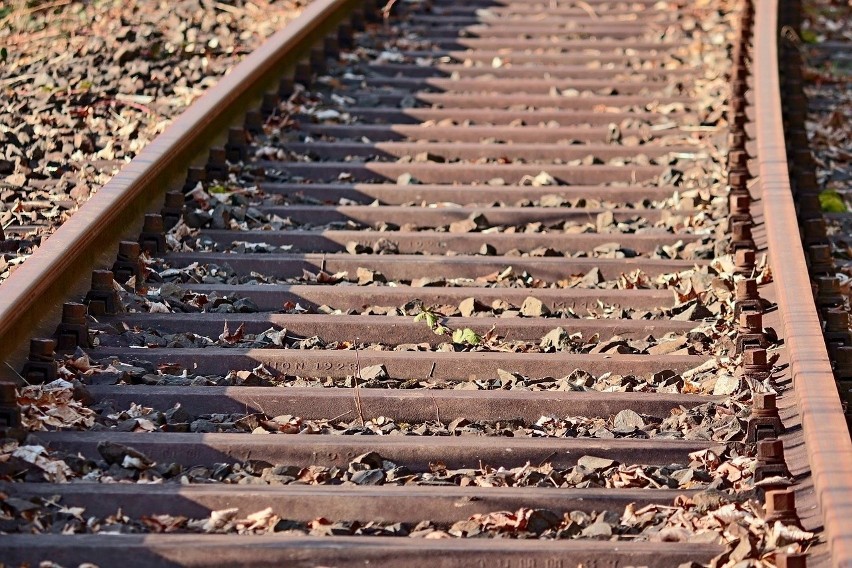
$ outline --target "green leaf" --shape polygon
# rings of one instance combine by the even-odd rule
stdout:
[[[469,328],[465,328],[463,329],[458,329],[453,332],[452,339],[454,343],[473,345],[478,345],[481,341],[481,337],[475,332]]]
[[[430,328],[435,329],[438,324],[438,318],[435,313],[429,312],[425,312],[426,314],[426,321]]]
[[[416,322],[425,321],[427,324],[436,334],[441,335],[449,331],[449,329],[439,324],[439,315],[427,309],[421,309],[421,312],[416,315],[414,321]]]
[[[806,30],[801,30],[800,36],[803,42],[810,44],[813,44],[817,43],[819,39],[816,33],[811,30],[804,29]]]
[[[832,213],[843,213],[848,211],[843,198],[840,194],[833,190],[825,190],[819,193],[819,199],[822,211]]]

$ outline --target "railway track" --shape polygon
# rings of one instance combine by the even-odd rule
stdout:
[[[778,3],[607,2],[523,3],[506,0],[403,2],[386,11],[352,0],[317,0],[294,22],[246,60],[118,175],[4,283],[0,307],[0,350],[8,363],[3,391],[2,560],[12,565],[49,560],[64,565],[364,565],[459,566],[690,565],[849,566],[852,537],[842,518],[851,498],[852,451],[810,287],[787,168],[777,66]]]

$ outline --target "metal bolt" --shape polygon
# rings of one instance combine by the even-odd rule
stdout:
[[[42,338],[35,338],[30,340],[30,348],[28,358],[31,361],[50,361],[54,359],[56,343],[53,339]]]
[[[338,39],[336,35],[334,36],[326,36],[323,41],[323,53],[324,57],[335,58],[338,56],[340,48]]]
[[[733,224],[732,229],[733,236],[735,240],[742,241],[752,241],[752,223],[746,222],[738,222]]]
[[[347,23],[342,23],[338,28],[337,37],[338,43],[340,47],[345,48],[350,48],[354,46],[354,42],[353,29],[351,25]]]
[[[825,244],[827,241],[827,227],[824,219],[820,218],[806,219],[801,223],[802,227],[802,238],[804,246],[809,246],[819,244]]]
[[[818,195],[813,193],[796,193],[796,207],[799,218],[803,220],[808,219],[818,218],[822,216],[822,210]]]
[[[293,78],[286,77],[280,79],[278,87],[278,96],[283,100],[289,99],[293,95],[295,91],[295,84]],[[276,103],[276,109],[277,107],[277,101]]]
[[[791,148],[809,148],[809,142],[807,132],[803,129],[798,128],[792,130],[788,135],[787,140]]]
[[[364,10],[359,8],[351,12],[349,19],[351,23],[352,29],[356,31],[363,31],[365,28],[365,23]]]
[[[121,241],[119,244],[117,259],[112,268],[114,279],[120,283],[125,284],[132,278],[135,277],[137,287],[141,286],[142,282],[143,269],[140,261],[141,247],[138,242],[130,241]]]
[[[30,340],[30,346],[28,358],[23,368],[21,375],[29,384],[44,383],[56,380],[58,373],[58,363],[54,360],[55,354],[56,343],[53,339],[39,338],[35,338]]]
[[[262,100],[261,107],[261,113],[266,116],[268,116],[272,114],[278,110],[280,100],[278,94],[274,93],[264,93]]]
[[[144,218],[143,227],[143,232],[159,232],[163,231],[164,227],[162,216],[157,214],[146,214]]]
[[[69,324],[86,324],[86,308],[84,304],[69,302],[63,304],[62,317],[62,322]]]
[[[756,263],[756,256],[754,250],[743,248],[735,250],[735,274],[742,275],[751,275],[755,269]]]
[[[839,346],[834,352],[834,367],[836,379],[840,381],[846,381],[852,378],[852,346]]]
[[[737,151],[745,153],[745,135],[741,132],[730,132],[728,135],[728,143],[729,153],[733,151]]]
[[[55,332],[56,346],[57,350],[71,350],[77,347],[91,347],[88,325],[86,317],[87,311],[85,304],[68,302],[63,304],[62,319]]]
[[[760,299],[756,280],[751,278],[739,279],[735,281],[735,303],[734,308],[735,318],[739,319],[740,315],[747,312],[752,313],[763,313],[765,308],[764,301]]]
[[[221,147],[212,147],[209,151],[208,161],[206,167],[206,175],[208,180],[223,179],[228,174],[227,155],[225,148]]]
[[[146,214],[144,218],[143,227],[139,237],[139,243],[142,249],[151,255],[158,255],[166,252],[165,229],[164,221],[162,216],[158,214]]]
[[[114,277],[111,271],[103,270],[94,270],[92,277],[92,285],[91,289],[95,291],[113,291],[113,287]]]
[[[740,279],[735,282],[735,301],[745,301],[759,298],[759,296],[756,279]]]
[[[741,50],[735,50],[732,56],[732,61],[733,65],[731,73],[731,81],[743,80],[748,76],[749,70],[745,63],[745,59],[742,54]]]
[[[845,310],[839,309],[829,309],[824,312],[825,318],[825,331],[830,332],[847,332],[849,329],[849,319],[848,314]]]
[[[743,351],[743,362],[742,366],[738,371],[738,375],[757,381],[762,381],[769,377],[771,373],[766,350],[762,348],[750,348]]]
[[[164,207],[171,209],[177,208],[178,209],[182,208],[184,204],[184,199],[183,195],[179,192],[167,192],[165,195]]]
[[[206,168],[195,166],[190,166],[187,171],[187,176],[183,187],[184,191],[192,191],[198,184],[206,181]]]
[[[141,248],[137,242],[131,241],[119,241],[118,258],[132,260],[136,260],[141,253]]]
[[[750,176],[747,171],[729,171],[728,180],[728,184],[730,187],[730,192],[737,194],[748,194],[747,182]]]
[[[10,381],[0,381],[0,405],[17,404],[17,396],[15,390],[15,384]]]
[[[804,553],[792,553],[776,552],[774,558],[775,564],[777,568],[807,568],[807,555]]]
[[[779,521],[785,524],[791,524],[800,527],[802,527],[796,511],[795,500],[795,492],[786,488],[785,490],[777,490],[767,491],[765,497],[765,519],[767,523],[773,523]]]
[[[751,231],[753,224],[749,221],[735,221],[731,224],[732,234],[731,241],[729,247],[729,251],[733,252],[739,249],[754,249],[755,245]]]
[[[768,370],[768,364],[767,351],[764,349],[751,349],[744,352],[744,356],[743,363],[746,368],[763,369]]]
[[[849,317],[847,311],[843,308],[838,309],[823,309],[822,313],[824,320],[824,335],[826,342],[833,343],[837,343],[841,345],[852,345],[852,334],[849,330]]]
[[[757,451],[754,477],[755,481],[762,481],[770,477],[789,477],[790,473],[786,465],[785,460],[783,442],[777,439],[763,440],[757,442]]]
[[[209,152],[208,163],[209,165],[220,166],[226,166],[227,160],[225,149],[219,146],[210,148]]]
[[[751,199],[749,195],[737,194],[729,194],[729,208],[731,213],[740,214],[749,214],[750,209]]]
[[[245,127],[248,132],[255,135],[263,133],[263,127],[264,123],[263,116],[259,110],[250,110],[246,112],[245,121]]]
[[[728,155],[728,169],[734,171],[747,171],[747,166],[748,154],[743,150],[731,150]]]
[[[16,384],[11,381],[0,381],[0,429],[11,428],[19,428],[21,424],[20,408],[17,402]]]
[[[831,252],[830,246],[826,245],[814,245],[808,248],[808,256],[810,263],[812,273],[824,272],[830,274],[834,273],[835,267]]]
[[[745,112],[747,102],[745,98],[737,96],[738,97],[732,97],[729,104],[730,105],[730,109],[734,114],[739,113]]]
[[[773,413],[777,414],[777,395],[774,393],[754,393],[753,398],[753,412],[762,413],[767,413],[764,415],[772,415]]]
[[[240,127],[231,127],[228,131],[228,139],[225,146],[226,158],[229,162],[234,163],[240,162],[245,160],[247,156],[246,132],[244,128]]]
[[[170,229],[176,225],[180,220],[183,214],[184,204],[184,195],[179,192],[167,192],[165,196],[164,206],[161,210],[161,214],[165,229]]]
[[[778,438],[784,429],[779,416],[776,403],[776,397],[775,393],[753,393],[753,404],[748,421],[746,437],[746,441],[750,443],[756,443],[761,440],[772,438]]]
[[[831,276],[829,277],[820,277],[816,278],[817,288],[817,294],[816,299],[818,307],[830,307],[843,305],[843,297],[841,293],[839,278]]]
[[[826,345],[830,359],[834,362],[838,359],[838,350],[844,345],[838,342],[827,342]]]
[[[752,334],[759,333],[762,331],[762,313],[757,313],[748,312],[739,314],[738,322],[740,331]]]
[[[784,455],[783,440],[764,440],[757,443],[757,456],[758,460],[762,460],[767,463],[774,463],[783,462],[785,458]]]
[[[293,81],[306,87],[310,87],[313,79],[313,69],[310,63],[304,62],[300,62],[295,65],[293,77]]]
[[[797,169],[795,173],[795,186],[797,195],[806,194],[818,194],[820,190],[814,170],[811,168],[809,169]]]
[[[797,108],[788,110],[784,114],[783,120],[786,128],[792,128],[801,126],[805,123],[806,115],[806,110]]]
[[[788,153],[788,158],[790,163],[796,168],[802,168],[811,169],[815,167],[816,163],[809,148],[796,148],[789,152]]]
[[[728,154],[728,170],[732,171],[748,173],[748,154],[745,153],[745,150],[731,150]]]
[[[309,56],[309,62],[312,73],[319,75],[321,75],[325,73],[327,69],[326,60],[326,54],[323,47],[315,47],[311,49]]]
[[[92,278],[92,288],[87,294],[84,302],[88,307],[89,315],[98,316],[117,313],[118,296],[114,288],[114,280],[112,271],[100,270],[94,270]]]
[[[735,343],[735,354],[742,353],[750,349],[765,348],[769,347],[769,342],[762,330],[762,312],[758,311],[741,311],[738,316],[737,336]]]

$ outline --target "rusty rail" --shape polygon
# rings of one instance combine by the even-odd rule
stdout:
[[[790,182],[781,108],[781,92],[778,68],[779,10],[785,10],[784,1],[762,0],[756,3],[754,83],[757,155],[759,182],[763,193],[767,235],[774,274],[778,282],[779,306],[790,352],[790,362],[814,485],[822,511],[827,539],[835,566],[852,566],[852,532],[848,518],[852,507],[852,445],[845,416],[842,410],[825,344],[821,324],[810,292],[811,284],[801,242],[789,236],[800,232]]]
[[[187,164],[204,157],[212,141],[222,137],[228,126],[241,119],[246,110],[259,103],[264,93],[275,87],[279,78],[339,23],[357,2],[353,0],[316,0],[307,7],[303,15],[273,36],[205,94],[104,186],[23,265],[3,285],[3,292],[0,296],[0,359],[17,365],[24,360],[27,338],[20,334],[21,329],[46,331],[55,324],[60,306],[71,290],[84,291],[89,283],[85,280],[94,267],[111,263],[109,257],[121,237],[139,233],[144,213],[151,211],[162,199],[162,194],[151,188],[166,188],[185,177]],[[0,377],[8,376],[9,370],[4,366]]]
[[[788,241],[798,231],[790,192],[778,98],[776,2],[758,3],[753,61],[759,178],[754,202],[746,189],[747,67],[739,66],[726,108],[718,97],[714,121],[724,116],[732,135],[727,163],[731,195],[725,195],[716,143],[702,138],[703,126],[683,125],[689,144],[665,147],[675,161],[652,163],[662,153],[653,140],[677,132],[696,92],[685,70],[672,71],[675,85],[660,84],[664,69],[649,70],[645,83],[629,82],[643,66],[689,44],[682,38],[655,41],[671,17],[652,0],[638,0],[650,10],[635,20],[605,0],[559,10],[532,24],[523,18],[528,3],[505,0],[473,0],[474,8],[440,0],[416,5],[398,56],[380,49],[398,31],[392,18],[364,35],[378,48],[358,75],[347,59],[328,94],[298,62],[359,4],[354,0],[316,0],[305,13],[231,73],[130,164],[5,283],[0,305],[0,358],[18,363],[22,340],[39,334],[80,276],[112,262],[108,255],[123,234],[138,234],[142,220],[189,165],[261,98],[272,120],[281,118],[277,94],[329,101],[358,120],[330,125],[301,109],[285,116],[313,140],[269,142],[250,163],[242,129],[233,160],[281,178],[259,182],[272,197],[310,196],[313,201],[257,205],[265,216],[285,216],[305,229],[224,230],[199,224],[200,235],[226,250],[239,238],[245,252],[170,252],[164,244],[163,218],[181,219],[191,195],[167,194],[162,216],[148,216],[138,242],[123,242],[113,271],[95,271],[88,310],[102,330],[97,347],[81,340],[86,308],[67,303],[64,356],[80,345],[99,361],[122,360],[122,378],[83,386],[73,394],[88,403],[187,410],[186,417],[155,433],[129,430],[37,432],[26,440],[104,475],[121,475],[125,463],[171,482],[160,484],[3,483],[0,490],[25,501],[62,492],[63,504],[103,518],[118,504],[138,527],[150,514],[199,517],[230,506],[249,514],[268,505],[288,526],[328,517],[354,522],[441,523],[445,530],[503,509],[538,516],[555,541],[413,539],[384,536],[248,537],[224,534],[16,535],[4,537],[0,550],[21,563],[39,555],[60,562],[96,561],[137,565],[316,563],[374,562],[418,567],[427,553],[437,567],[484,563],[562,566],[574,560],[673,566],[689,560],[707,561],[722,550],[716,542],[596,542],[567,533],[569,513],[632,510],[700,498],[694,486],[671,477],[639,487],[592,487],[584,476],[600,464],[661,467],[724,453],[756,460],[754,480],[764,480],[765,518],[818,530],[823,522],[834,564],[849,563],[850,535],[841,523],[850,502],[852,455],[808,288],[801,245]],[[449,469],[554,467],[580,473],[577,485],[493,487],[451,486],[197,485],[175,483],[193,468],[263,468],[265,476],[292,464],[370,475],[434,475]],[[464,435],[463,421],[533,424],[541,417],[575,415],[613,421],[623,411],[640,412],[655,424],[702,406],[720,405],[741,436],[727,448],[716,438],[671,430],[659,439],[601,439],[591,435]],[[189,279],[187,295],[232,297],[230,314],[114,313],[114,278],[134,302],[128,271],[139,270],[139,247],[150,249],[154,269],[225,264],[243,280]],[[444,435],[252,435],[258,430],[190,431],[191,412],[333,421],[343,416],[417,423],[463,418]],[[648,278],[680,272],[708,276],[725,295],[715,314],[691,297],[683,301],[663,285],[647,290],[595,286],[622,278],[636,267]],[[657,248],[707,244],[708,236],[687,224],[648,234],[609,227],[636,219],[654,229],[672,212],[689,218],[707,215],[714,232],[729,224],[731,233],[700,256],[659,255]],[[672,164],[682,159],[688,167],[706,159],[718,183],[684,205],[646,205],[680,191]],[[161,334],[188,332],[218,337],[228,345],[155,345],[143,353],[120,330],[154,329]],[[26,376],[47,381],[57,375],[52,341],[33,340]],[[448,340],[451,329],[475,336],[497,334],[531,344],[518,353],[505,346],[477,352],[463,339]],[[539,344],[559,324],[597,347],[576,351]],[[735,26],[739,59],[745,62],[752,25],[751,2],[743,2]],[[237,334],[261,334],[269,325],[288,329],[275,343],[240,348]],[[775,280],[759,279],[755,251],[768,240]],[[820,500],[822,519],[790,489],[812,482]],[[588,249],[607,245],[610,236],[626,246],[621,258],[597,258]],[[532,283],[490,287],[509,264]],[[716,392],[723,358],[730,374],[732,402]],[[328,343],[354,341],[357,349],[303,347],[318,335]],[[544,206],[542,199],[582,200],[593,196],[601,205]],[[777,565],[801,566],[805,555],[774,552]],[[604,227],[597,233],[560,231],[588,219]],[[615,314],[575,320],[573,311],[605,307]],[[792,375],[799,413],[782,388],[769,393]],[[719,342],[692,326],[712,317]],[[713,273],[701,273],[718,250],[729,254]],[[557,282],[589,272],[588,289]],[[719,371],[683,388],[709,361]],[[217,147],[212,165],[227,173],[226,149]],[[395,239],[394,257],[381,254],[381,236]],[[252,244],[294,247],[255,255]],[[763,326],[780,324],[784,350]],[[622,68],[587,69],[593,56]],[[608,393],[610,373],[632,377]],[[811,470],[801,460],[801,418]],[[415,293],[422,303],[416,320],[407,306]],[[327,70],[322,51],[310,58],[315,70]],[[789,360],[791,374],[771,359],[777,352]],[[451,307],[446,318],[427,311],[428,306]],[[622,137],[641,137],[648,144],[620,145]],[[561,223],[540,232],[522,230],[534,224]],[[519,232],[478,233],[516,224]],[[336,272],[358,275],[337,287]],[[459,281],[433,288],[435,275]],[[503,148],[522,161],[502,164]],[[259,278],[276,282],[263,286],[239,282]],[[507,143],[501,148],[481,140],[493,136]],[[589,47],[603,49],[599,56],[577,51]],[[627,425],[627,436],[647,433]]]

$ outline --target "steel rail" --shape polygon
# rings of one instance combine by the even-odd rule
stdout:
[[[81,281],[98,264],[107,265],[107,254],[113,253],[115,245],[122,236],[139,229],[143,215],[162,199],[163,192],[150,189],[167,187],[186,173],[186,166],[208,149],[211,141],[223,135],[229,127],[268,90],[275,88],[280,77],[338,24],[360,0],[315,0],[306,8],[301,16],[283,28],[251,54],[183,113],[159,136],[107,183],[18,269],[4,282],[0,299],[0,358],[15,367],[22,361],[27,339],[20,330],[44,330],[48,321],[55,324],[58,308],[73,289],[87,283]]]
[[[815,490],[823,515],[826,539],[831,552],[831,563],[836,566],[852,566],[852,527],[848,519],[852,506],[852,443],[839,399],[816,308],[808,292],[811,288],[803,247],[799,240],[789,237],[800,232],[790,183],[783,127],[777,39],[779,35],[778,12],[783,7],[778,0],[756,2],[755,57],[753,65],[759,180],[762,191],[769,253],[777,287],[779,309],[788,347],[791,369]]]
[[[301,19],[278,34],[258,52],[253,55],[189,111],[183,114],[173,126],[98,194],[62,231],[61,237],[48,242],[40,252],[14,275],[12,290],[23,295],[17,298],[11,293],[0,298],[0,356],[7,358],[22,341],[16,330],[26,329],[28,334],[34,332],[36,323],[51,319],[51,306],[60,304],[57,300],[68,296],[72,281],[79,278],[114,250],[114,242],[127,231],[132,231],[140,214],[156,205],[165,187],[176,178],[190,160],[196,157],[244,111],[265,89],[274,88],[281,71],[292,66],[298,55],[306,54],[308,46],[331,29],[357,0],[317,0]],[[843,483],[852,483],[847,459],[850,455],[844,422],[843,437],[839,439],[838,419],[843,423],[825,350],[814,346],[814,339],[822,346],[822,335],[813,306],[802,298],[802,291],[809,288],[800,244],[788,242],[797,229],[789,181],[778,95],[777,50],[777,0],[759,6],[755,68],[759,161],[762,207],[769,235],[771,259],[781,303],[780,312],[788,355],[796,382],[795,390],[803,418],[814,482],[819,494],[826,529],[836,565],[849,565],[849,537],[844,533],[842,513],[850,508],[850,493]],[[156,461],[173,461],[186,465],[237,460],[260,459],[274,463],[306,463],[313,460],[329,466],[342,466],[356,455],[380,449],[383,457],[413,469],[431,461],[441,451],[449,467],[465,467],[477,461],[498,462],[510,466],[547,460],[562,466],[575,463],[582,455],[601,455],[625,462],[679,463],[683,456],[716,445],[708,440],[669,440],[651,448],[631,440],[600,440],[577,438],[569,441],[546,438],[506,440],[496,437],[486,437],[473,444],[461,437],[426,437],[421,441],[401,436],[382,437],[377,440],[365,436],[327,437],[295,437],[285,443],[270,443],[268,438],[230,433],[217,434],[170,432],[154,435],[118,431],[100,432],[48,432],[32,438],[40,443],[95,459],[99,456],[98,443],[130,444]],[[313,563],[324,561],[335,564],[341,558],[382,561],[419,566],[423,554],[431,553],[447,565],[457,565],[468,558],[482,562],[493,556],[501,566],[519,558],[518,563],[560,565],[567,560],[595,557],[601,563],[619,563],[628,553],[632,562],[665,565],[708,557],[719,550],[718,545],[645,543],[637,542],[600,545],[586,542],[522,543],[518,545],[492,541],[438,543],[388,540],[378,536],[368,541],[356,541],[343,537],[320,543],[312,539],[270,537],[259,547],[256,541],[241,541],[226,535],[152,535],[122,539],[118,547],[113,547],[115,537],[97,538],[86,535],[70,538],[57,535],[16,535],[6,539],[5,548],[21,562],[36,547],[41,555],[47,552],[56,555],[56,560],[69,562],[110,541],[98,551],[102,560],[117,562],[118,557],[129,564],[149,565],[155,562],[201,563],[199,554],[215,551],[217,566],[237,563],[281,561],[276,549],[285,550],[291,559]],[[300,411],[342,416],[341,411],[364,411],[360,395],[355,402],[342,389],[317,392],[306,390],[294,395],[278,389],[269,389],[259,397],[247,386],[203,391],[175,386],[158,389],[149,385],[116,389],[112,385],[100,387],[95,384],[89,394],[95,397],[131,396],[145,389],[148,402],[157,396],[173,401],[175,396],[192,397],[194,409],[205,404],[221,412],[222,404],[213,399],[224,392],[239,411],[239,402],[244,399],[243,410],[248,411],[248,402],[254,404],[263,396],[263,412],[272,410],[267,403],[286,404],[288,412]],[[416,399],[422,398],[422,392],[395,394],[377,391],[364,394],[363,404],[382,403],[382,413],[392,407],[398,420],[403,411],[428,418],[433,408],[437,411],[436,397],[447,404],[441,407],[446,415],[450,404],[458,404],[456,414],[467,414],[468,400],[476,399],[478,416],[488,416],[496,419],[518,413],[526,396],[521,393],[451,391],[429,396],[429,404],[414,405]],[[277,360],[284,371],[296,362],[296,370],[307,368],[325,373],[327,366],[352,354],[328,350],[306,350],[295,355],[276,349],[259,350],[255,353],[244,349],[205,348],[205,364],[198,369],[223,374],[232,368],[235,360],[241,369],[261,361],[274,368]],[[482,360],[497,358],[489,354],[452,353],[441,356],[453,366],[451,372],[429,361],[432,352],[370,352],[359,359],[357,350],[354,364],[349,359],[339,361],[345,376],[360,370],[360,363],[370,364],[384,359],[389,363],[389,375],[401,376],[393,367],[406,363],[416,376],[451,378],[474,373],[457,363],[482,367]],[[619,365],[628,366],[634,371],[648,364],[654,369],[677,360],[690,368],[703,357],[696,355],[665,355],[657,358],[619,353],[616,360],[609,355],[548,355],[549,364],[579,361],[591,369],[590,362],[607,360],[603,368],[620,371]],[[620,395],[590,393],[580,396],[570,395],[576,412],[582,403],[589,414],[610,415],[622,406],[661,405],[659,414],[664,415],[667,409],[662,397],[631,393]],[[403,491],[388,489],[362,491],[373,497],[372,507],[381,509],[394,503],[403,520],[419,520],[424,513],[415,503],[407,506],[393,500]],[[185,369],[201,357],[200,349],[181,349],[153,351],[152,361],[168,356],[168,363],[182,362]],[[622,291],[558,291],[560,302],[581,302],[586,297],[598,299],[607,293],[623,301],[628,297]],[[270,268],[293,262],[283,255],[267,255],[258,261],[246,255],[235,257],[233,264],[242,270],[258,264],[276,262]],[[522,408],[531,417],[538,415],[542,405],[562,403],[569,395],[547,395],[528,397],[534,404]],[[397,255],[393,260],[378,256],[369,262],[372,268],[379,267],[393,278],[390,263],[410,268],[415,259]],[[281,491],[269,489],[269,494],[322,497],[336,496],[338,490],[289,488]],[[494,261],[484,257],[471,260],[463,255],[442,260],[445,270],[468,264],[478,267],[490,267]],[[184,497],[189,498],[197,494],[207,499],[210,507],[219,499],[230,499],[227,488],[191,489]],[[126,355],[132,351],[121,342],[97,346],[98,356],[113,354]],[[587,261],[559,259],[516,261],[516,266],[529,262],[567,266],[588,264]],[[292,293],[295,286],[277,285],[272,291],[276,305],[264,305],[264,309],[275,310],[280,305],[283,292]],[[634,307],[660,291],[631,291],[628,304]],[[86,503],[98,498],[98,487],[69,491]],[[504,497],[523,494],[533,495],[529,503],[552,505],[547,494],[517,491]],[[323,169],[279,161],[266,163],[270,167],[279,167],[283,164],[295,171],[310,171]],[[711,401],[710,397],[680,394],[676,397],[679,403]],[[313,518],[321,509],[322,501],[302,502],[309,509],[304,518]],[[454,488],[430,504],[434,510],[461,491]],[[181,264],[192,260],[185,253],[168,253],[169,262]],[[519,353],[500,357],[512,363],[512,367],[532,374],[532,370],[519,367]],[[396,165],[390,163],[377,166],[390,179],[396,178]],[[349,290],[345,293],[334,290],[352,304],[364,292]],[[211,261],[231,258],[219,253],[199,253],[198,257]],[[158,494],[167,499],[172,488],[148,488],[148,495]],[[524,364],[543,363],[543,356],[523,354]],[[594,264],[602,267],[631,262],[595,259]],[[314,250],[294,259],[299,262],[314,260],[319,251]],[[440,172],[436,166],[423,164],[404,168]],[[332,267],[336,257],[323,255],[321,267]],[[429,271],[432,265],[417,258],[417,271]],[[490,169],[485,166],[470,182],[479,182]],[[384,204],[384,213],[393,212],[393,220],[400,221],[399,212]],[[417,493],[423,500],[432,495],[432,489],[418,489]],[[342,507],[340,517],[351,503],[337,500],[334,505]],[[672,260],[663,264],[682,269],[682,261]],[[37,492],[48,488],[27,484],[23,488]],[[574,505],[566,499],[578,495],[565,493],[563,506]],[[339,163],[323,162],[321,167],[342,167]],[[433,183],[448,183],[441,172]],[[322,302],[326,306],[331,293],[325,289]],[[465,293],[462,298],[472,294],[464,289],[454,289],[454,294]],[[628,498],[623,492],[615,491],[616,499],[624,500]],[[323,325],[341,325],[341,317]],[[661,328],[672,324],[659,320],[653,320]],[[599,181],[608,182],[612,176],[607,172]],[[451,112],[468,112],[458,110],[466,105],[459,103]],[[282,392],[286,393],[287,400],[274,399]],[[113,493],[121,493],[124,488],[110,487]],[[478,501],[475,506],[485,510],[486,503]],[[822,425],[828,426],[828,436],[823,436]],[[647,266],[657,266],[658,261],[646,261]],[[420,333],[433,333],[421,325]],[[627,325],[615,319],[610,325]],[[126,559],[128,550],[138,553]],[[407,330],[415,329],[409,319]],[[783,419],[799,420],[787,414]],[[397,342],[403,339],[401,331],[396,338]],[[299,205],[292,205],[290,210],[299,210]],[[166,320],[170,315],[151,319]],[[209,287],[222,287],[217,284],[204,284]],[[347,206],[350,213],[358,208]],[[357,325],[366,326],[362,318]],[[170,502],[176,508],[181,502]],[[269,288],[261,293],[269,296]],[[599,174],[603,167],[594,167]],[[360,166],[363,173],[370,169]],[[104,237],[103,227],[109,229]],[[689,261],[689,265],[703,263]],[[321,316],[326,319],[338,316]]]

